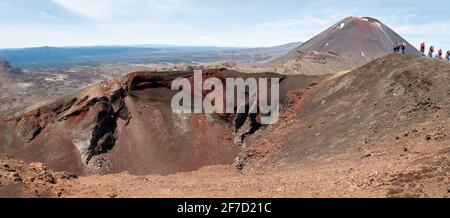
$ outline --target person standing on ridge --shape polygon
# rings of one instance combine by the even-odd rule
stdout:
[[[438,52],[438,56],[437,57],[438,59],[442,59],[442,55],[443,53],[442,49],[439,49]]]
[[[406,42],[402,42],[401,44],[401,48],[402,54],[405,54],[406,46]]]
[[[402,43],[398,42],[394,44],[395,48],[395,53],[400,53],[401,45],[401,44]]]
[[[446,60],[448,60],[449,62],[450,58],[450,49],[448,52],[447,50],[446,56]]]
[[[425,47],[425,42],[422,42],[420,45],[420,52],[421,56],[425,56],[425,49],[426,45]]]
[[[393,45],[393,49],[394,53],[397,53],[398,52],[398,48],[397,43],[394,43]]]
[[[429,57],[433,57],[434,50],[434,46],[431,46],[429,50],[428,55]]]

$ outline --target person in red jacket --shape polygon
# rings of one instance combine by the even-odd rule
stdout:
[[[420,45],[420,52],[421,56],[425,56],[425,46],[426,48],[425,42],[422,42]]]

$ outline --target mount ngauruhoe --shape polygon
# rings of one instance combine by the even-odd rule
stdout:
[[[393,52],[393,43],[407,42],[406,54],[418,54],[418,50],[410,44],[398,34],[378,20],[370,17],[348,17],[338,22],[321,33],[298,47],[286,55],[269,63],[269,65],[276,66],[282,66],[285,73],[294,74],[305,74],[309,75],[328,74],[343,71],[348,71],[361,66],[377,58]]]

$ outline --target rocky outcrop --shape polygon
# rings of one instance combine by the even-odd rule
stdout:
[[[64,181],[76,178],[76,176],[72,174],[63,172],[53,172],[47,169],[45,164],[34,162],[28,164],[3,154],[0,157],[0,197],[57,197],[61,196],[65,189],[56,189],[56,187]]]

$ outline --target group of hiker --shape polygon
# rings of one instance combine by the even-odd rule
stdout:
[[[426,47],[425,42],[422,42],[420,45],[420,52],[421,56],[425,56],[425,51]],[[428,51],[428,57],[431,57],[431,59],[434,55],[435,50],[434,46],[430,46],[429,50]],[[439,59],[443,59],[443,50],[441,49],[439,49],[435,58]],[[446,60],[450,60],[450,50],[448,51],[447,52],[445,58]]]
[[[394,53],[399,53],[401,51],[402,54],[405,54],[407,44],[405,43],[407,42],[396,42],[398,43],[394,43],[393,47],[394,51]]]
[[[398,43],[394,43],[393,47],[394,53],[400,53],[405,54],[407,43],[405,42],[396,42]],[[437,55],[434,55],[435,50],[434,46],[430,46],[429,50],[428,51],[428,57],[439,59],[443,59],[443,49],[439,49],[437,53]],[[426,47],[425,42],[422,42],[420,45],[420,54],[421,56],[425,56],[425,51]],[[450,60],[450,50],[446,52],[445,58],[446,60]]]

